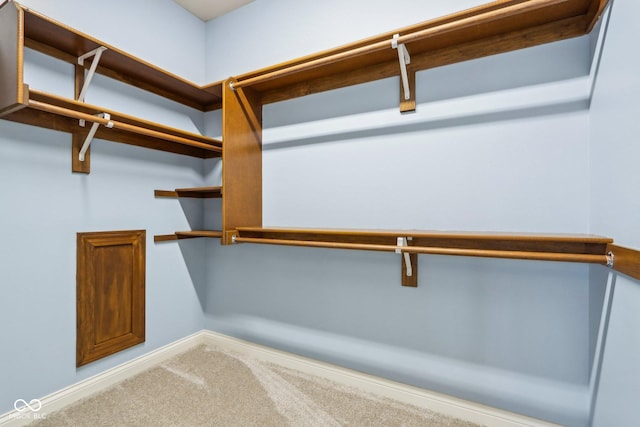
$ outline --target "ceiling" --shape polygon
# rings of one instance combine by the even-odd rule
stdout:
[[[207,21],[241,7],[255,0],[173,0],[178,4],[196,16],[204,21]]]

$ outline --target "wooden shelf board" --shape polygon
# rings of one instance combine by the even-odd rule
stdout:
[[[77,57],[100,46],[105,46],[108,50],[104,52],[96,72],[144,89],[188,106],[204,111],[208,111],[220,108],[222,100],[221,93],[221,82],[215,83],[202,87],[140,59],[112,46],[16,3],[17,7],[24,11],[24,37],[26,46],[58,58],[75,64]],[[87,68],[92,64],[90,59],[86,63]]]
[[[190,231],[181,231],[166,235],[154,235],[154,242],[159,242],[179,240],[183,239],[200,238],[222,238],[222,232],[214,230],[194,230]]]
[[[184,188],[180,189],[170,190],[155,190],[155,197],[172,197],[176,198],[179,197],[202,198],[218,198],[222,197],[222,186],[216,186],[214,187]]]
[[[609,244],[607,250],[612,252],[614,256],[614,262],[613,269],[619,272],[623,273],[640,280],[640,251],[635,249]]]
[[[550,234],[534,233],[492,232],[421,230],[412,230],[408,229],[400,230],[356,229],[291,228],[287,227],[238,227],[238,231],[244,233],[267,233],[276,234],[322,236],[352,236],[375,237],[396,237],[401,236],[419,238],[439,238],[455,240],[478,240],[533,241],[572,242],[605,244],[614,242],[611,238],[596,235],[584,234],[570,234],[554,233]]]
[[[200,145],[195,147],[166,140],[160,137],[147,136],[124,130],[100,126],[95,134],[96,138],[112,141],[201,158],[221,157],[222,142],[218,140],[197,134],[162,125],[89,104],[84,103],[35,90],[28,90],[28,99],[77,112],[92,115],[104,112],[111,114],[111,120],[129,125],[188,140]],[[86,133],[90,127],[90,123],[83,128],[79,126],[77,119],[58,114],[38,110],[29,107],[25,107],[2,117],[9,120],[71,133],[79,132]]]
[[[263,103],[275,102],[318,92],[399,75],[397,52],[390,46],[394,34],[407,35],[419,32],[427,32],[428,36],[405,43],[411,56],[411,69],[416,71],[524,48],[587,34],[607,0],[561,0],[557,1],[523,0],[504,0],[493,2],[454,14],[400,29],[336,48],[258,70],[235,77],[239,82],[294,68],[344,54],[346,55],[308,69],[303,69],[251,84],[251,88],[261,93]],[[360,55],[348,56],[346,52],[353,52],[378,43],[384,45],[387,40],[390,47]]]
[[[347,248],[357,249],[371,246],[371,250],[387,250],[396,246],[398,237],[411,237],[410,246],[425,248],[421,253],[439,253],[444,254],[526,259],[542,259],[542,254],[548,254],[548,258],[559,261],[563,260],[576,261],[583,259],[590,259],[594,262],[604,263],[608,244],[612,244],[612,239],[595,235],[573,234],[498,233],[402,230],[313,229],[248,227],[238,227],[236,231],[237,237],[241,240],[245,238],[254,243],[263,243],[290,244],[296,246],[339,247],[343,245]]]

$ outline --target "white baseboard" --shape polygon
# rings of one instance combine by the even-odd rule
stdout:
[[[39,399],[46,413],[51,413],[79,400],[101,391],[198,345],[203,344],[221,348],[250,356],[254,358],[324,378],[371,393],[472,422],[495,427],[557,427],[557,425],[532,418],[399,383],[340,367],[213,332],[204,330],[123,364]],[[20,418],[22,414],[15,410],[0,416],[0,427],[16,427],[23,426],[33,421],[33,417]]]
[[[184,352],[198,345],[205,343],[205,336],[201,331],[139,357],[53,393],[40,399],[42,410],[37,413],[28,413],[22,414],[15,410],[0,415],[0,427],[21,427],[33,421],[38,416],[45,416],[66,406],[103,390],[115,384],[138,374],[174,356]]]
[[[392,399],[470,422],[493,427],[559,427],[559,425],[472,402],[381,378],[279,350],[209,331],[202,331],[204,342],[213,347],[217,346],[226,349],[250,356],[256,359],[272,363],[320,377],[367,392]]]

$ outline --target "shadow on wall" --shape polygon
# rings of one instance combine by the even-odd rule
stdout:
[[[586,425],[588,414],[590,358],[584,350],[589,347],[589,291],[584,285],[588,274],[587,266],[574,264],[436,256],[420,256],[419,288],[401,288],[399,282],[399,258],[391,254],[309,248],[295,248],[244,244],[228,247],[209,243],[210,257],[217,262],[207,267],[208,282],[205,327],[215,331],[382,377],[568,425]]]
[[[338,132],[316,136],[302,136],[292,139],[281,141],[266,141],[263,146],[263,150],[272,150],[307,145],[375,137],[377,136],[396,135],[407,133],[466,126],[496,122],[538,117],[560,114],[586,110],[588,106],[588,99],[579,100],[571,100],[555,104],[540,106],[535,106],[485,113],[479,113],[435,120],[411,121],[389,126],[378,126],[368,129]]]
[[[205,239],[189,239],[179,240],[177,243],[179,247],[193,285],[195,291],[199,300],[200,305],[204,311],[206,304],[206,298],[207,282],[206,271],[204,267],[206,260],[206,247]],[[160,244],[177,244],[174,242],[166,242]]]
[[[589,75],[591,62],[593,37],[586,36],[567,40],[437,68],[421,71],[416,74],[416,101],[420,104],[425,104],[486,94],[584,77]],[[389,78],[368,83],[329,91],[267,105],[264,111],[264,129],[351,115],[398,108],[400,87],[399,78]]]

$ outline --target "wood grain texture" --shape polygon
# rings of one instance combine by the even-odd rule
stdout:
[[[85,157],[84,161],[80,161],[79,156],[81,150],[89,131],[91,124],[81,127],[78,122],[77,130],[72,133],[72,147],[71,151],[72,161],[72,173],[78,173],[89,174],[90,172],[91,147],[89,147],[85,153]],[[74,98],[77,99],[81,93],[85,78],[85,72],[84,68],[78,65],[74,65]]]
[[[614,270],[630,276],[636,279],[640,280],[640,250],[610,244],[607,251],[611,251],[614,255],[614,263],[613,268]]]
[[[608,0],[598,0],[596,1],[592,1],[587,12],[586,17],[588,24],[587,32],[590,32],[594,28],[601,16],[609,2]]]
[[[211,187],[203,187],[187,188],[183,188],[172,190],[155,190],[154,193],[155,197],[167,197],[176,198],[180,197],[189,198],[222,198],[222,186],[213,186]]]
[[[164,235],[154,235],[154,243],[164,242],[169,241],[174,241],[178,240],[178,238],[176,234],[166,234]]]
[[[262,226],[262,105],[261,100],[255,92],[249,88],[245,89],[232,90],[229,84],[231,80],[223,85],[223,155],[223,181],[224,195],[222,201],[222,225],[223,231],[229,231],[241,226]],[[224,233],[223,244],[231,244]]]
[[[28,91],[29,107],[14,112],[3,117],[5,119],[71,133],[88,131],[88,128],[79,128],[78,119],[86,119],[89,127],[92,121],[102,124],[96,133],[96,138],[201,158],[220,157],[222,150],[222,142],[216,139],[185,131],[134,117],[86,103],[35,90]],[[103,112],[110,113],[114,128],[108,128],[104,126],[108,121],[95,115]]]
[[[144,230],[128,231],[77,233],[77,329],[76,362],[78,367],[115,353],[145,341],[145,256],[146,234]]]
[[[408,253],[519,259],[593,263],[606,264],[606,245],[612,243],[612,239],[600,236],[586,235],[538,234],[451,232],[403,230],[294,229],[279,228],[238,227],[236,241],[240,243],[258,243],[360,250],[391,251],[398,249]],[[411,246],[400,248],[396,247],[397,237],[412,237]]]
[[[75,63],[77,57],[100,46],[105,46],[108,50],[103,53],[97,72],[125,83],[133,85],[172,100],[202,111],[207,111],[217,108],[221,103],[221,97],[216,89],[216,84],[202,87],[90,36],[45,16],[31,9],[23,8],[25,17],[24,35],[28,45],[33,48],[71,63]],[[89,67],[91,63],[90,59],[85,66]]]
[[[517,31],[507,34],[499,34],[481,39],[462,42],[454,46],[449,46],[431,50],[426,52],[412,52],[411,59],[411,69],[419,71],[525,48],[584,35],[585,17],[579,16]],[[399,72],[399,67],[396,59],[376,63],[354,69],[346,69],[333,73],[329,72],[299,81],[292,79],[276,87],[262,91],[264,104],[281,101],[320,92],[397,76]]]
[[[404,95],[404,87],[402,82],[402,78],[400,78],[399,83],[399,109],[401,113],[412,112],[416,110],[416,73],[415,69],[407,67],[407,75],[410,93],[410,98],[405,100]]]
[[[156,243],[160,242],[173,241],[184,239],[199,238],[222,238],[222,231],[212,230],[193,230],[189,231],[179,231],[172,234],[164,235],[154,235],[154,242]]]
[[[14,2],[6,2],[0,8],[0,117],[19,108],[24,104],[23,75],[23,39],[22,35],[23,21],[23,15],[21,9],[17,8]]]
[[[418,287],[418,254],[412,252],[409,256],[412,268],[412,275],[410,276],[407,275],[407,271],[406,264],[404,259],[404,255],[403,253],[400,259],[401,265],[401,285],[405,287]]]
[[[72,104],[72,108],[57,103],[45,102],[38,100],[34,97],[30,98],[28,104],[30,108],[78,120],[82,119],[90,123],[98,123],[102,125],[99,132],[108,133],[113,129],[139,135],[158,139],[212,151],[221,151],[218,141],[165,126],[113,112],[93,106],[87,107],[98,112],[108,112],[112,116],[109,120],[79,110],[87,108],[84,103],[77,103],[71,100],[62,100],[50,96],[49,100],[64,101],[61,103]],[[106,125],[111,124],[111,129]]]
[[[447,16],[400,29],[374,37],[237,76],[237,87],[250,87],[263,94],[263,103],[275,102],[324,91],[399,75],[397,53],[391,48],[390,41],[395,33],[400,33],[399,42],[405,43],[412,57],[411,68],[417,71],[524,48],[586,34],[591,28],[591,22],[599,16],[598,12],[606,0],[504,0],[494,2]],[[422,60],[414,62],[414,57]]]

